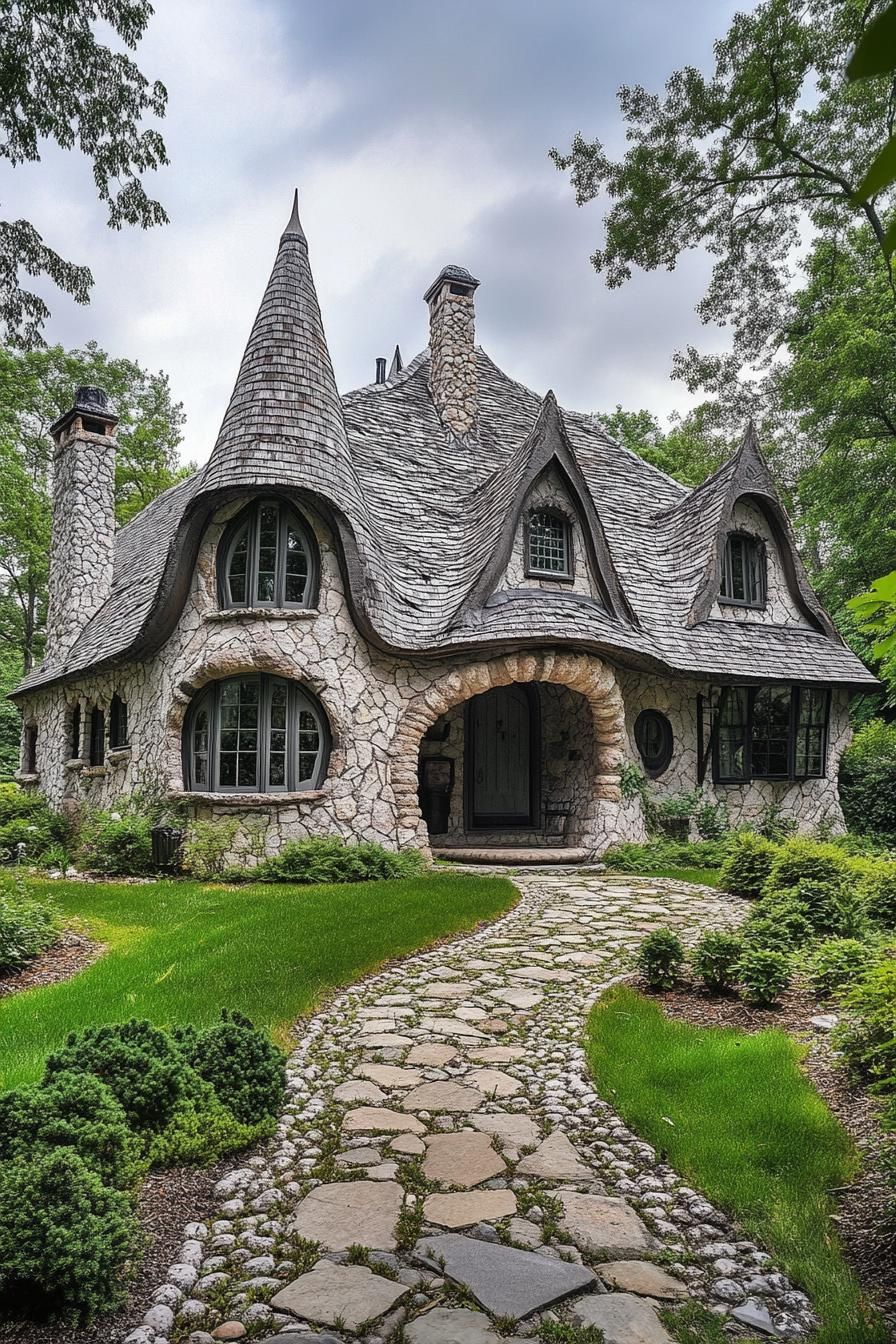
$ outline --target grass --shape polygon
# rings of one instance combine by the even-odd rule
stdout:
[[[830,1217],[834,1205],[827,1191],[848,1184],[859,1166],[852,1142],[798,1067],[802,1047],[777,1029],[748,1035],[734,1029],[702,1028],[668,1020],[655,1003],[622,985],[609,990],[594,1008],[587,1023],[587,1049],[591,1067],[601,1091],[632,1129],[666,1154],[671,1165],[709,1197],[735,1215],[750,1236],[765,1246],[811,1298],[823,1321],[817,1344],[886,1344],[886,1330],[863,1301],[859,1286],[844,1260]]]
[[[411,952],[508,910],[518,895],[505,879],[468,875],[436,876],[366,883],[307,887],[283,885],[231,887],[184,881],[147,884],[31,882],[36,894],[50,894],[65,919],[77,919],[108,948],[102,957],[70,980],[0,999],[0,1090],[33,1081],[42,1075],[44,1059],[73,1030],[137,1016],[161,1025],[212,1022],[224,1006],[240,1010],[286,1045],[290,1024],[314,1005],[330,988],[347,984],[388,959]]]

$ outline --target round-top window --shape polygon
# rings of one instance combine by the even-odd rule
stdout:
[[[670,721],[664,714],[655,710],[643,710],[636,720],[634,732],[636,744],[646,772],[651,777],[659,777],[668,767],[672,758],[673,746],[673,734]]]

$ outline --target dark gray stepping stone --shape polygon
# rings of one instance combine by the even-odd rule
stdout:
[[[585,1267],[450,1233],[422,1239],[415,1247],[415,1256],[453,1282],[463,1285],[484,1309],[494,1315],[522,1319],[594,1284],[594,1275]]]

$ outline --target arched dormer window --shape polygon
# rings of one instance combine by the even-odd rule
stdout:
[[[556,509],[545,507],[533,509],[527,516],[525,542],[527,576],[563,580],[573,579],[573,562],[570,524],[568,519]]]
[[[325,776],[329,746],[327,721],[316,699],[298,683],[266,674],[249,674],[211,683],[196,698],[187,717],[184,736],[185,785],[189,791],[232,793],[270,793],[303,791],[316,788]]]
[[[767,600],[767,567],[766,548],[763,540],[748,533],[735,531],[727,534],[720,592],[720,600],[728,604],[756,608],[764,608]]]
[[[312,605],[316,581],[316,549],[308,529],[289,505],[279,499],[264,499],[255,502],[242,511],[227,528],[218,550],[219,600],[222,607],[300,608]]]

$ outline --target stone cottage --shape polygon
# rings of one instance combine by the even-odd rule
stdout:
[[[697,790],[726,804],[735,823],[774,807],[804,826],[839,820],[836,765],[848,737],[848,696],[875,680],[840,639],[808,581],[791,527],[750,426],[735,456],[697,489],[687,489],[612,440],[594,416],[562,409],[551,391],[542,397],[505,375],[474,342],[475,278],[461,266],[446,266],[426,289],[430,344],[411,363],[377,361],[376,381],[342,397],[337,390],[297,207],[293,207],[211,457],[194,476],[166,492],[117,533],[114,521],[115,412],[100,389],[84,387],[54,427],[54,515],[46,660],[14,692],[23,716],[22,783],[42,789],[55,807],[112,806],[136,790],[163,794],[198,817],[236,817],[273,852],[288,839],[320,834],[464,852],[549,849],[579,858],[643,834],[642,804],[630,786],[640,768],[655,799]]]

